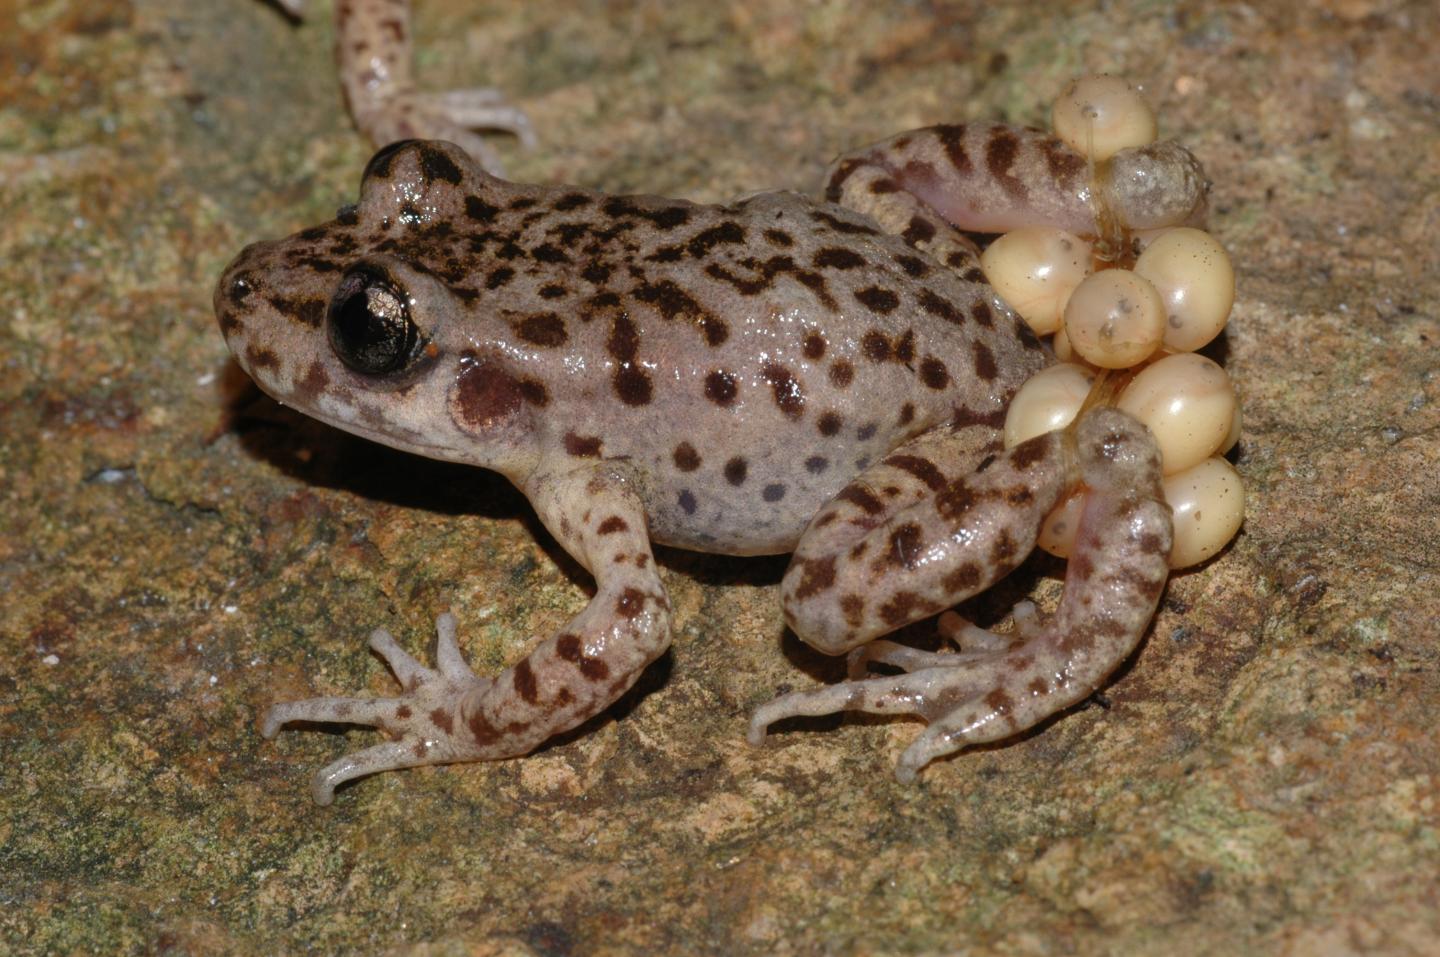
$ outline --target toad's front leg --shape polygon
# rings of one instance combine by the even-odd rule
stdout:
[[[670,638],[670,605],[655,569],[642,506],[623,467],[602,464],[579,470],[547,474],[526,484],[526,491],[545,524],[569,552],[596,576],[597,593],[585,609],[559,633],[493,680],[474,676],[463,661],[455,641],[455,622],[447,613],[438,620],[437,672],[422,667],[381,630],[371,637],[371,647],[386,659],[406,693],[394,698],[318,698],[272,706],[263,723],[262,734],[272,738],[283,725],[295,722],[359,724],[377,727],[396,739],[349,755],[316,772],[311,793],[321,806],[331,803],[336,785],[371,773],[413,766],[496,759],[525,754],[552,736],[576,726],[603,710],[633,684],[643,669],[667,648]]]
[[[905,653],[890,649],[873,657],[908,673],[843,682],[830,687],[787,695],[757,709],[751,724],[751,740],[758,743],[769,724],[786,717],[848,710],[919,715],[930,725],[902,755],[896,777],[909,782],[927,762],[969,745],[1007,738],[1084,699],[1131,653],[1149,625],[1167,577],[1172,535],[1171,513],[1162,495],[1159,451],[1145,427],[1117,409],[1101,408],[1084,415],[1073,433],[1073,455],[1079,471],[1070,475],[1068,443],[1055,433],[1022,444],[986,473],[1016,471],[1017,452],[1031,474],[1044,479],[1050,499],[1056,474],[1064,476],[1061,485],[1081,481],[1088,491],[1059,609],[1049,620],[1027,620],[1021,631],[1024,641],[1015,647],[966,650],[956,654]],[[1029,506],[1033,493],[1014,485],[1026,507],[995,513],[984,524],[993,537],[1033,545],[1037,510]],[[908,549],[923,572],[931,553]],[[800,637],[806,638],[807,620],[798,617]],[[973,494],[967,496],[978,505],[991,496]],[[921,615],[912,614],[896,618],[896,626]],[[833,570],[833,579],[848,569]],[[998,513],[1001,528],[992,527]]]

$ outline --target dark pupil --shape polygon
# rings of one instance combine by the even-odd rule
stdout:
[[[346,279],[332,304],[329,314],[329,333],[332,347],[343,363],[356,372],[373,375],[396,371],[409,359],[416,345],[417,329],[408,317],[405,300],[388,284],[374,276],[355,276]]]

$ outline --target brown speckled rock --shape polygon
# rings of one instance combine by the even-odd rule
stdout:
[[[0,2],[0,618],[0,950],[12,952],[200,953],[334,951],[494,954],[1155,953],[1432,954],[1440,937],[1440,625],[1440,90],[1434,69],[1440,12],[1432,2],[1338,0],[1310,5],[954,3],[419,3],[420,74],[431,86],[495,84],[528,108],[542,139],[533,153],[499,145],[515,177],[713,199],[773,186],[813,189],[833,154],[908,127],[969,116],[1044,123],[1047,102],[1073,72],[1109,69],[1148,84],[1164,130],[1191,145],[1215,181],[1211,226],[1237,262],[1239,301],[1220,353],[1243,393],[1246,428],[1237,459],[1251,498],[1243,535],[1215,561],[1173,578],[1149,639],[1096,705],[1073,711],[1016,741],[937,763],[912,788],[895,785],[891,764],[918,725],[858,718],[782,730],[758,751],[742,744],[747,710],[780,690],[836,677],[840,669],[784,635],[775,598],[783,562],[661,553],[677,621],[675,648],[607,715],[522,761],[382,775],[345,789],[328,811],[309,803],[306,774],[352,745],[317,733],[262,742],[255,715],[273,699],[392,685],[362,640],[379,623],[422,651],[435,612],[453,606],[476,668],[496,670],[583,605],[585,580],[502,479],[391,453],[308,421],[259,397],[229,364],[209,307],[215,275],[245,241],[287,232],[349,201],[369,150],[349,128],[330,69],[328,3],[297,28],[265,3],[234,0]],[[1057,565],[1035,561],[973,613],[991,619],[1026,591],[1053,602]]]

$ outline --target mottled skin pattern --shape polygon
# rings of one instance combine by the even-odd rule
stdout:
[[[404,139],[443,139],[460,145],[486,170],[499,176],[503,170],[491,147],[475,130],[503,130],[517,135],[526,145],[533,145],[534,133],[527,115],[507,103],[501,92],[487,87],[432,93],[417,91],[411,74],[410,0],[335,0],[335,54],[346,101],[357,128],[378,147]],[[297,19],[303,12],[304,0],[275,0],[284,9]]]
[[[268,737],[290,722],[347,722],[379,727],[394,739],[339,760],[315,775],[314,799],[328,804],[338,783],[389,768],[517,756],[606,708],[669,646],[671,609],[649,543],[738,555],[795,552],[780,589],[786,623],[820,651],[851,654],[852,681],[780,698],[756,711],[748,737],[758,743],[774,720],[846,709],[917,714],[930,724],[897,766],[902,781],[939,755],[1015,733],[1088,696],[1140,641],[1165,583],[1172,524],[1159,490],[1159,455],[1145,427],[1101,405],[1067,429],[1001,452],[1000,429],[1011,394],[1047,360],[1037,341],[982,280],[973,243],[960,231],[1055,223],[1091,236],[1195,219],[1204,208],[1204,180],[1189,153],[1171,143],[1119,155],[1092,179],[1084,160],[1042,132],[984,124],[920,129],[839,159],[831,172],[826,197],[855,211],[782,191],[722,206],[505,183],[448,142],[400,142],[380,151],[365,169],[359,202],[326,224],[243,250],[221,278],[214,300],[220,327],[241,366],[272,396],[326,422],[404,450],[498,470],[524,491],[550,532],[596,578],[596,597],[560,632],[492,680],[474,676],[462,661],[451,615],[438,618],[437,671],[422,667],[381,630],[370,638],[405,690],[390,699],[323,698],[273,706],[263,724]],[[958,653],[927,653],[875,639],[980,592],[1026,558],[1046,513],[1077,485],[1089,493],[1060,608],[1048,620],[1017,607],[1015,639],[962,627]],[[871,661],[902,669],[905,675],[865,678]],[[343,3],[373,13],[404,3]]]

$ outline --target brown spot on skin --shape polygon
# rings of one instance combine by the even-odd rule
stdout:
[[[866,161],[852,158],[846,160],[837,166],[826,186],[825,195],[826,200],[833,203],[838,202],[843,192],[844,183],[858,169],[866,165]]]
[[[898,308],[900,302],[898,294],[891,290],[875,286],[871,286],[854,292],[855,299],[869,309],[880,314],[889,314]]]
[[[994,324],[994,315],[989,303],[983,300],[979,300],[972,306],[971,315],[975,322],[985,328],[992,328]],[[1021,323],[1023,329],[1029,329],[1028,324]]]
[[[678,503],[681,509],[688,515],[693,515],[697,508],[697,502],[695,497],[691,491],[687,490],[682,490],[679,494],[678,499]]]
[[[705,385],[705,394],[708,399],[715,404],[724,407],[730,406],[735,400],[738,390],[737,382],[735,376],[725,371],[717,370],[711,372],[706,376]]]
[[[686,246],[692,257],[699,259],[706,257],[716,246],[728,244],[735,245],[743,245],[745,241],[745,230],[736,222],[725,222],[705,230],[695,235]]]
[[[852,250],[842,247],[828,247],[816,253],[812,261],[813,265],[817,268],[829,268],[843,270],[858,268],[866,264],[865,258]]]
[[[868,550],[868,543],[865,539],[861,539],[850,551],[849,555],[852,560],[859,560]]]
[[[629,529],[628,523],[620,516],[610,516],[603,521],[597,528],[597,534],[602,535],[614,534],[626,531]]]
[[[607,350],[611,356],[621,363],[627,363],[634,360],[638,351],[639,337],[633,321],[626,315],[622,313],[613,317],[610,335],[607,340]]]
[[[898,627],[914,619],[914,612],[920,609],[924,605],[919,595],[910,591],[899,591],[891,599],[880,607],[879,612],[882,621],[893,627]]]
[[[1010,172],[1019,150],[1019,140],[1009,128],[997,125],[992,130],[985,149],[985,162],[987,170],[1003,189],[1017,199],[1024,200],[1028,195],[1028,191],[1024,184]]]
[[[564,345],[569,339],[563,320],[556,313],[543,313],[530,316],[520,322],[517,329],[519,336],[525,341],[535,345],[550,348]]]
[[[579,668],[581,674],[586,680],[596,683],[606,680],[610,674],[610,668],[603,659],[596,657],[584,657],[581,662]]]
[[[638,616],[643,609],[645,601],[645,594],[632,587],[626,587],[617,600],[615,608],[616,613],[627,619],[632,619]]]
[[[762,491],[762,496],[763,500],[769,503],[775,503],[781,501],[786,494],[787,488],[783,483],[772,483],[765,486]]]
[[[315,361],[310,366],[306,373],[299,381],[296,388],[299,394],[312,400],[325,392],[330,383],[330,378],[322,363]]]
[[[889,340],[883,333],[876,330],[872,330],[864,334],[861,341],[862,351],[867,358],[874,362],[884,362],[889,360],[891,356],[891,346]]]
[[[914,404],[910,402],[906,402],[902,407],[897,423],[901,426],[907,425],[914,420],[915,414],[915,408]]]
[[[924,278],[930,271],[930,267],[920,256],[907,255],[895,256],[895,261],[907,275],[913,278]]]
[[[451,713],[442,708],[438,708],[430,712],[428,716],[432,724],[444,733],[448,735],[453,733],[454,723],[454,718]]]
[[[867,515],[877,515],[884,509],[881,503],[868,489],[861,485],[853,483],[837,494],[836,500],[850,502]]]
[[[708,345],[714,347],[723,344],[729,337],[728,325],[704,308],[690,295],[672,280],[661,280],[657,282],[642,282],[632,293],[637,300],[654,306],[665,320],[681,319],[695,324],[701,331]]]
[[[490,290],[495,290],[502,287],[511,281],[515,275],[515,270],[508,266],[501,266],[492,271],[487,277],[485,281],[486,288]]]
[[[1016,558],[1019,548],[1007,529],[1002,529],[992,546],[990,556],[991,563],[997,566],[1008,566]]]
[[[986,706],[990,708],[996,715],[1008,717],[1014,706],[1014,702],[1004,690],[997,688],[991,692],[983,699]],[[1012,724],[1014,719],[1010,718]]]
[[[500,209],[476,196],[466,196],[465,203],[466,214],[470,219],[487,223],[493,220],[495,216],[499,214]]]
[[[828,372],[830,380],[836,387],[845,388],[850,385],[854,377],[854,366],[846,359],[837,359],[831,365]]]
[[[788,233],[779,229],[766,229],[763,234],[765,239],[773,245],[781,247],[791,247],[794,243],[794,238]]]
[[[914,216],[901,234],[901,238],[908,244],[912,246],[933,239],[936,231],[934,224],[927,219],[920,216]]]
[[[818,331],[812,330],[805,335],[802,345],[802,350],[805,357],[813,361],[817,361],[824,357],[827,343],[824,335]]]
[[[700,467],[702,460],[698,453],[690,443],[683,442],[676,446],[672,454],[673,461],[677,469],[682,472],[693,472]]]
[[[964,145],[966,126],[962,124],[950,124],[934,127],[933,131],[937,136],[952,167],[964,176],[968,176],[973,170],[973,164]]]
[[[462,356],[450,398],[452,416],[462,428],[473,430],[488,429],[507,419],[517,411],[524,400],[524,395],[517,381],[503,370],[498,363],[468,353]]]
[[[771,385],[775,403],[785,416],[793,420],[800,418],[803,413],[804,398],[800,383],[787,368],[774,362],[765,364],[761,371],[762,377]]]
[[[845,220],[822,210],[811,210],[810,215],[811,219],[825,225],[839,233],[852,235],[879,236],[884,234],[878,229],[870,225]]]
[[[538,702],[538,685],[530,661],[527,657],[517,664],[514,669],[512,679],[513,687],[521,699],[533,705]]]
[[[569,633],[563,633],[556,638],[556,653],[559,658],[571,663],[577,663],[583,655],[581,639],[576,635]]]
[[[804,600],[833,586],[835,579],[835,566],[836,560],[834,555],[819,559],[799,559],[803,564],[801,580],[794,594],[795,600]]]
[[[748,472],[748,465],[745,458],[736,456],[726,462],[723,468],[723,474],[729,484],[737,487],[745,482]]]
[[[895,360],[909,367],[915,355],[915,338],[913,329],[907,329],[902,335],[894,347]]]
[[[1017,446],[1010,452],[1008,457],[1010,465],[1018,471],[1025,471],[1046,457],[1050,449],[1051,442],[1049,433],[1026,441]]]
[[[634,565],[638,568],[644,569],[643,568],[647,567],[649,560],[649,556],[643,553],[635,555]]]
[[[1159,554],[1165,551],[1161,536],[1154,533],[1146,532],[1141,535],[1138,541],[1140,549],[1143,553],[1152,555]]]
[[[927,357],[921,361],[919,370],[920,380],[928,387],[935,390],[943,390],[949,384],[950,378],[944,362],[934,357]]]
[[[1066,574],[1067,580],[1072,578],[1078,582],[1087,581],[1093,574],[1095,570],[1094,562],[1087,553],[1081,552],[1072,556],[1066,567]]]
[[[1011,505],[1017,507],[1024,507],[1030,505],[1034,500],[1034,495],[1028,487],[1021,485],[1006,490],[1004,496],[1006,502]]]
[[[963,479],[951,483],[944,491],[937,494],[934,504],[938,514],[947,521],[956,522],[979,503],[980,498]]]
[[[889,538],[890,548],[888,559],[893,565],[910,570],[917,568],[923,547],[923,533],[919,525],[914,523],[907,523],[894,530]]]
[[[524,401],[528,403],[542,408],[548,405],[549,397],[546,387],[538,380],[526,378],[517,381],[517,386]]]
[[[964,315],[955,305],[928,289],[922,289],[918,295],[918,301],[921,308],[928,313],[956,325],[963,325],[965,321]]]
[[[843,425],[843,419],[839,414],[833,411],[827,411],[820,416],[817,423],[817,427],[820,434],[827,437],[836,435],[841,429]]]
[[[813,456],[806,459],[804,464],[807,471],[811,474],[821,474],[828,468],[829,463],[826,458],[819,456]]]
[[[840,602],[840,607],[848,625],[856,629],[862,623],[865,603],[861,596],[854,594],[848,594],[841,597]]]
[[[926,485],[932,491],[937,492],[946,487],[947,481],[944,475],[933,462],[920,456],[904,454],[890,456],[884,460],[885,464],[902,470],[912,475]]]
[[[593,201],[592,197],[579,192],[563,195],[552,204],[553,209],[560,212],[567,212],[590,205]]]
[[[1071,149],[1058,139],[1053,137],[1047,137],[1040,140],[1039,146],[1046,162],[1049,177],[1063,187],[1078,181],[1079,177],[1087,172],[1087,164],[1083,156]]]
[[[867,441],[874,436],[878,430],[878,424],[872,422],[864,425],[856,430],[856,436],[859,441]]]
[[[262,347],[251,345],[246,347],[246,357],[247,363],[251,368],[260,369],[275,368],[279,366],[279,355],[273,351]]]
[[[603,440],[596,436],[581,436],[573,432],[567,432],[564,437],[564,446],[567,454],[576,457],[582,457],[597,458],[601,457]]]
[[[403,721],[408,720],[412,715],[412,710],[408,705],[402,704],[396,708],[395,715],[395,719]]]
[[[1043,696],[1050,693],[1050,688],[1048,683],[1043,677],[1036,677],[1027,684],[1026,689],[1029,694],[1035,697]]]
[[[974,563],[968,562],[959,566],[944,576],[941,583],[947,594],[953,600],[958,600],[959,596],[972,594],[982,586],[983,578],[980,567]]]
[[[977,341],[972,344],[972,351],[975,375],[983,381],[988,382],[994,381],[998,377],[999,371],[992,351],[982,342]]]
[[[613,378],[613,387],[616,394],[627,406],[643,406],[649,404],[652,398],[652,386],[649,376],[643,369],[628,367],[616,371]]]

